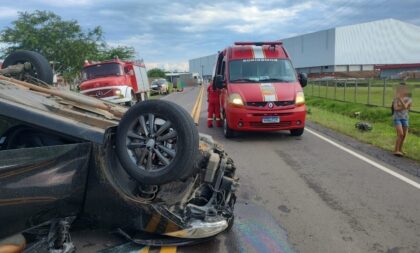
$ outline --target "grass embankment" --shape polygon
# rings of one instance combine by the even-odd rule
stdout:
[[[368,104],[372,105],[381,106],[385,105],[387,107],[391,105],[395,92],[395,88],[399,82],[395,81],[387,81],[387,85],[385,89],[383,87],[383,81],[376,81],[371,83],[371,87],[369,89],[367,82],[363,83],[359,83],[356,90],[355,83],[347,83],[344,89],[344,82],[337,82],[337,87],[331,82],[324,81],[321,84],[312,82],[304,89],[307,96],[321,97],[343,101],[354,103]],[[420,101],[420,81],[416,81],[414,82],[408,82],[407,84],[412,93],[413,101]],[[414,103],[411,110],[420,111],[420,103]],[[370,96],[367,94],[370,93]],[[385,97],[384,93],[385,90]]]
[[[396,136],[395,130],[392,123],[391,115],[391,110],[388,108],[375,107],[352,103],[335,101],[326,99],[319,98],[307,97],[308,115],[309,120],[355,138],[363,142],[391,151],[393,150]],[[416,160],[420,160],[420,114],[411,113],[410,118],[410,127],[409,134],[404,145],[404,151],[407,155],[406,156]],[[373,130],[368,132],[362,132],[355,128],[355,124],[361,121],[372,123]],[[360,112],[359,116],[355,118],[355,112]]]

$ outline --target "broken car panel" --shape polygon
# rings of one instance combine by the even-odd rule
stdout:
[[[20,79],[10,73],[9,77],[0,76],[0,217],[3,224],[8,223],[0,229],[0,250],[2,246],[2,239],[18,234],[24,235],[29,253],[39,247],[47,247],[50,252],[71,252],[71,245],[68,229],[74,220],[100,228],[119,230],[127,239],[152,245],[179,245],[214,236],[230,227],[233,222],[233,209],[235,202],[235,191],[238,185],[234,163],[210,136],[198,134],[191,117],[179,106],[167,101],[147,101],[139,103],[129,109],[68,91],[60,91],[50,86],[28,83],[28,79]],[[141,240],[144,233],[159,235],[160,240]],[[30,65],[32,58],[28,58],[24,65]]]

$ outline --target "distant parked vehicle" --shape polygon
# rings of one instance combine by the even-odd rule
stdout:
[[[197,85],[201,85],[203,84],[203,80],[202,76],[198,73],[193,73],[193,78],[195,82]]]
[[[144,64],[131,61],[122,61],[117,58],[112,60],[101,62],[86,62],[82,71],[82,75],[83,81],[80,85],[80,90],[83,94],[117,104],[124,104],[128,106],[133,106],[136,102],[146,100],[150,88],[146,70]]]
[[[165,79],[157,79],[153,81],[152,80],[151,87],[151,91],[150,89],[151,94],[168,94],[169,89],[168,86],[169,86],[167,80]]]

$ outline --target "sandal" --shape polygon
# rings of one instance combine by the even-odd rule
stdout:
[[[396,151],[395,153],[394,151],[394,156],[401,157],[403,157],[403,153],[398,151]]]

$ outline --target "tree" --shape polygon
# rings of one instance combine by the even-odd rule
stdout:
[[[105,60],[117,58],[117,57],[124,60],[133,59],[135,55],[135,51],[133,47],[121,46],[116,46],[118,47],[113,47],[109,48],[107,47],[103,50],[100,53],[97,59],[98,60]]]
[[[0,34],[0,41],[9,44],[3,51],[4,56],[16,50],[22,49],[35,51],[41,53],[50,61],[54,61],[57,71],[61,72],[66,80],[70,80],[74,78],[79,74],[85,59],[96,60],[102,60],[117,54],[121,58],[133,58],[135,54],[134,49],[129,47],[108,47],[104,41],[102,28],[99,26],[84,32],[76,20],[67,21],[52,12],[38,10],[32,13],[26,12],[20,12],[17,20],[12,22],[12,26],[4,29]]]
[[[147,77],[160,78],[165,78],[165,73],[162,69],[156,68],[155,68],[148,70],[147,74],[149,76]]]

